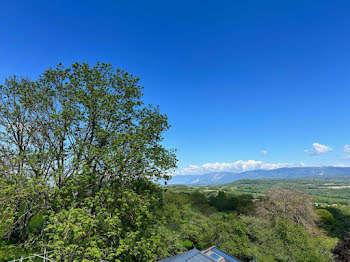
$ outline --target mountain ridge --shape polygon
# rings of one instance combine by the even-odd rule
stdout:
[[[207,173],[200,175],[177,175],[172,177],[167,183],[169,185],[214,185],[231,183],[238,180],[243,179],[262,179],[266,178],[283,179],[324,179],[336,177],[350,177],[350,167],[322,166],[324,167],[293,167],[281,168],[269,170],[264,170],[262,169],[242,172],[238,173],[230,172],[213,172]]]

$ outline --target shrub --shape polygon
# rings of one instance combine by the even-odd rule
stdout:
[[[189,250],[190,249],[192,249],[193,245],[191,241],[189,240],[184,240],[183,242],[183,246]]]
[[[335,219],[334,217],[328,210],[324,209],[319,209],[318,208],[317,213],[319,217],[321,222],[327,225],[331,225],[331,224],[335,223]]]

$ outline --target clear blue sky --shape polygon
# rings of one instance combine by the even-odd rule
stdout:
[[[178,149],[179,167],[183,168],[192,165],[200,166],[206,163],[230,163],[240,160],[253,160],[271,163],[304,163],[312,165],[350,165],[344,158],[350,153],[343,152],[343,146],[350,143],[350,1],[295,0],[285,1],[149,1],[47,1],[4,1],[1,6],[0,45],[0,81],[11,74],[28,75],[34,78],[45,69],[60,62],[69,65],[76,61],[94,63],[98,61],[109,62],[141,77],[145,95],[146,102],[160,105],[162,111],[168,115],[172,128],[166,136],[166,146]],[[313,143],[318,143],[332,148],[334,150],[322,149],[312,151]],[[263,157],[262,150],[268,153]]]

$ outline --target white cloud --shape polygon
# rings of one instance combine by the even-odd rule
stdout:
[[[307,153],[311,155],[318,155],[327,153],[331,151],[333,151],[333,150],[330,146],[324,145],[317,143],[313,143],[313,148],[310,150],[303,150]]]
[[[266,150],[262,150],[261,153],[262,156],[266,156],[268,153],[268,151]]]
[[[172,175],[198,175],[206,173],[215,172],[234,172],[236,173],[248,171],[260,169],[264,169],[269,170],[286,167],[291,167],[306,166],[302,163],[298,164],[288,163],[267,163],[262,161],[250,160],[246,161],[240,160],[235,162],[229,163],[207,163],[200,166],[194,165],[190,165],[190,166],[177,171]]]
[[[344,152],[346,153],[350,153],[350,146],[347,144],[346,144],[343,149]]]

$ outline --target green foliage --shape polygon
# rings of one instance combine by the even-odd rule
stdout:
[[[338,206],[334,207],[325,207],[325,209],[331,213],[334,218],[335,221],[331,224],[324,224],[320,226],[324,229],[325,229],[330,236],[340,238],[338,239],[343,239],[345,235],[346,232],[350,232],[350,208],[347,206]]]
[[[168,192],[166,192],[163,194],[165,206],[164,215],[167,226],[169,229],[177,231],[179,230],[182,224],[186,223],[190,216],[192,211],[191,208],[191,200],[187,195],[179,193],[180,194]]]
[[[183,245],[187,250],[188,248],[188,250],[193,248],[193,245],[191,241],[189,240],[185,240],[183,241]]]
[[[177,234],[173,231],[168,229],[167,227],[162,224],[158,224],[155,230],[156,239],[154,251],[157,257],[157,260],[162,259],[176,255],[184,252],[188,250],[183,246],[183,241],[178,234]]]
[[[151,261],[157,259],[162,239],[173,247],[174,252],[181,249],[181,241],[164,235],[165,230],[161,230],[162,234],[157,235],[157,228],[164,228],[161,222],[162,198],[161,189],[151,181],[168,177],[169,170],[177,166],[174,151],[164,148],[162,144],[163,134],[169,127],[166,115],[161,114],[159,108],[142,104],[142,87],[138,85],[139,78],[104,63],[93,66],[76,63],[66,69],[62,65],[46,70],[35,82],[24,78],[12,77],[5,81],[4,85],[0,85],[0,237],[30,248],[47,248],[55,251],[51,254],[62,261],[95,261],[101,258],[116,261]]]
[[[220,214],[213,216],[204,223],[201,233],[198,237],[200,243],[205,247],[209,247],[214,245],[230,254],[233,254],[237,257],[244,259],[250,258],[252,256],[249,238],[247,234],[247,229],[246,225],[242,220],[235,216],[231,214]]]
[[[333,246],[335,241],[321,236],[314,236],[303,227],[302,226],[285,219],[280,219],[274,223],[255,217],[244,217],[242,218],[246,225],[251,244],[251,255],[258,261],[332,261],[332,257],[330,250]]]
[[[23,256],[23,257],[28,256],[31,254],[32,254],[33,250],[27,250],[21,246],[2,239],[0,239],[0,262],[6,262],[20,257]]]
[[[212,206],[216,207],[217,210],[226,212],[237,211],[238,213],[242,213],[247,212],[252,209],[252,207],[253,201],[252,203],[253,197],[250,195],[241,195],[227,194],[223,191],[219,191],[217,196],[211,196],[209,199],[209,204]]]
[[[15,188],[13,185],[7,183],[6,179],[0,177],[0,237],[2,237],[8,235],[11,230],[13,223],[14,218],[17,213],[15,207],[14,197],[11,197],[16,193]]]
[[[43,210],[44,211],[40,211],[37,215],[33,216],[29,223],[27,230],[27,233],[32,234],[39,234],[42,230],[44,226],[45,221],[46,223],[46,218],[47,212]]]
[[[155,260],[156,256],[156,251],[159,240],[155,233],[156,223],[159,218],[156,211],[155,207],[160,205],[157,195],[157,188],[151,184],[153,190],[145,191],[141,195],[130,189],[124,189],[120,186],[117,188],[106,188],[98,193],[93,199],[86,199],[79,207],[75,207],[55,213],[50,216],[49,224],[45,230],[47,235],[46,246],[54,251],[55,258],[70,262],[73,258],[88,261],[95,261],[101,259],[113,261],[148,261]],[[91,208],[95,208],[93,213]]]
[[[284,219],[281,219],[276,223],[275,227],[278,237],[282,241],[282,245],[285,249],[285,260],[290,259],[297,261],[332,261],[332,256],[329,250],[335,245],[334,241],[326,239],[319,237],[312,237],[311,233],[306,230],[305,228],[300,225],[296,224]]]
[[[165,194],[164,203],[165,213],[170,212],[166,219],[170,219],[172,227],[174,222],[169,214],[172,213],[178,222],[176,225],[176,233],[184,241],[189,240],[196,248],[201,249],[207,248],[214,245],[227,252],[239,258],[243,261],[249,261],[253,258],[259,261],[332,261],[332,257],[331,250],[335,244],[336,240],[327,237],[311,228],[305,227],[291,218],[277,217],[272,221],[258,215],[251,216],[237,215],[232,213],[228,214],[224,212],[215,212],[207,215],[199,209],[195,207],[196,205],[203,206],[203,198],[210,202],[210,193],[208,198],[197,191],[194,198],[190,198],[192,194],[175,192],[168,190]]]
[[[319,208],[321,209],[317,209],[317,213],[320,219],[320,221],[326,225],[331,225],[335,223],[335,219],[333,215],[327,210],[323,208]]]

